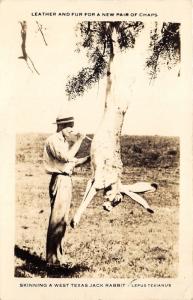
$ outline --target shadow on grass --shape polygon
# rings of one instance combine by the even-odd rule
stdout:
[[[40,257],[35,254],[31,254],[28,250],[20,249],[16,244],[14,251],[16,257],[26,262],[21,266],[17,266],[15,269],[15,277],[34,277],[35,274],[39,277],[64,278],[67,277],[75,277],[73,276],[79,277],[80,273],[89,270],[89,268],[83,265],[78,264],[74,266],[70,266],[66,264],[63,264],[59,266],[53,266],[47,265],[46,261]]]

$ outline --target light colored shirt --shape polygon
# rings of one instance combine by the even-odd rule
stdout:
[[[58,173],[62,173],[64,172],[70,175],[71,175],[76,163],[76,158],[72,159],[73,158],[69,159],[68,155],[69,147],[70,147],[69,143],[65,138],[62,133],[62,131],[59,132],[54,134],[47,138],[44,148],[44,164],[46,172],[46,173],[51,174],[55,172]]]

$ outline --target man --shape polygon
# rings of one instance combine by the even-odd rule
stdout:
[[[44,159],[45,169],[47,173],[52,175],[49,187],[51,210],[47,234],[46,253],[46,259],[49,264],[60,264],[58,257],[59,251],[62,255],[62,242],[64,239],[68,218],[72,195],[72,186],[71,175],[75,166],[83,163],[88,160],[88,156],[79,159],[75,157],[85,136],[73,130],[74,122],[74,117],[66,117],[61,115],[56,118],[57,132],[46,139],[44,150]]]

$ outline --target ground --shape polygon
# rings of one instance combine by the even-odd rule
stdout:
[[[45,248],[46,234],[50,210],[48,193],[49,175],[45,174],[43,166],[43,146],[46,136],[45,134],[26,134],[17,136],[16,163],[16,218],[15,251],[15,277],[43,277],[108,278],[172,278],[178,275],[179,203],[179,138],[169,137],[124,136],[121,141],[122,149],[122,159],[124,164],[123,183],[134,183],[138,181],[154,181],[159,184],[159,188],[155,193],[147,194],[146,198],[154,210],[155,214],[150,214],[131,199],[125,197],[122,202],[109,213],[102,208],[103,200],[102,191],[95,197],[83,215],[78,228],[72,229],[69,225],[65,241],[62,267],[52,268],[47,266],[45,260]],[[73,199],[70,214],[70,220],[82,198],[90,172],[89,163],[76,169],[73,176]],[[79,156],[89,153],[89,144],[85,142],[80,151]]]

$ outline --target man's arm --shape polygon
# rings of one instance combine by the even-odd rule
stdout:
[[[77,141],[74,142],[74,143],[68,151],[67,156],[69,161],[73,160],[75,157],[75,156],[79,149],[84,138],[84,136],[80,134],[78,134]]]
[[[81,164],[83,164],[88,161],[90,160],[90,155],[89,155],[87,156],[86,156],[82,158],[77,158],[77,160],[75,164],[75,166],[77,166]]]
[[[74,142],[72,146],[69,149],[68,142],[69,141],[63,142],[59,141],[53,137],[53,138],[49,140],[48,144],[46,146],[47,153],[55,159],[56,159],[62,162],[68,162],[72,161],[76,162],[77,161],[77,157],[76,159],[75,156],[79,149],[83,139],[84,139],[84,135],[79,134],[75,134],[73,138],[74,138]]]

